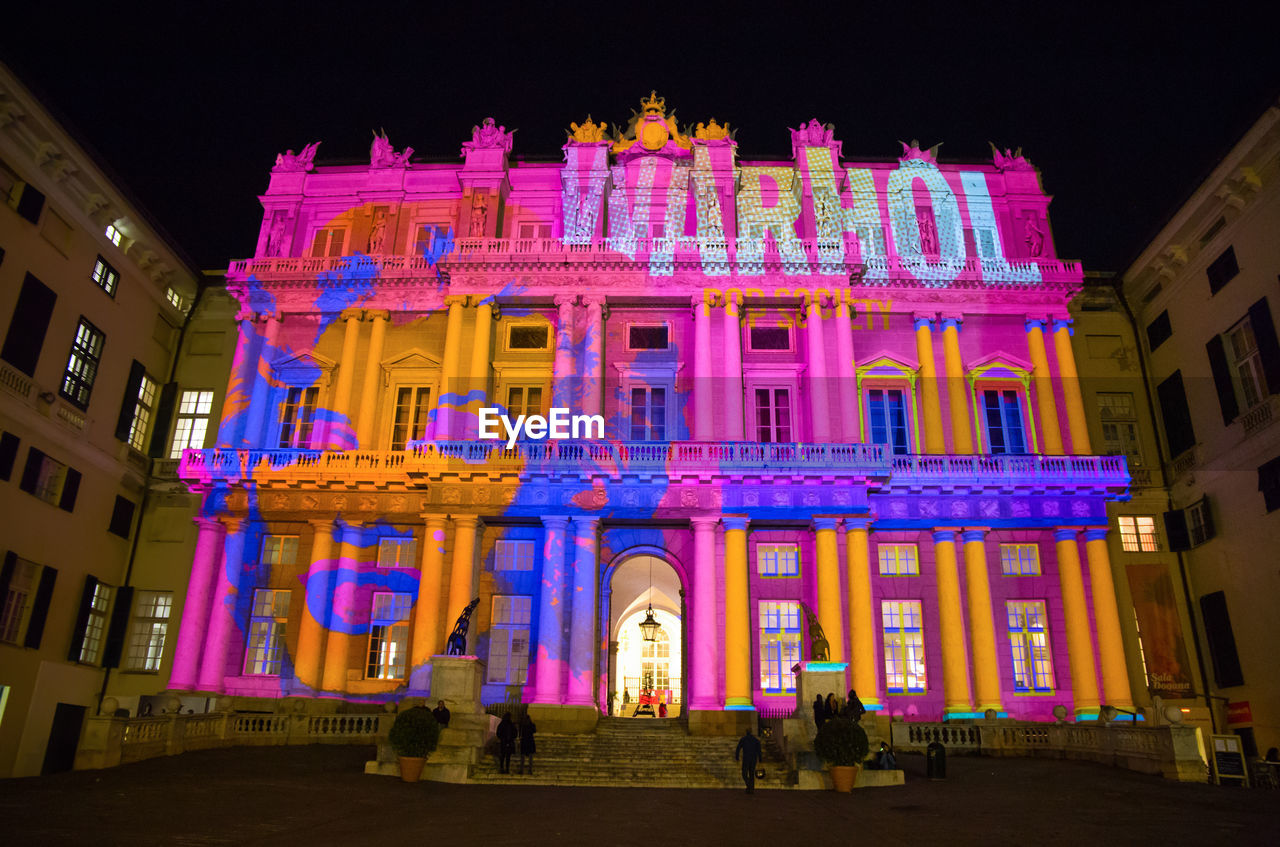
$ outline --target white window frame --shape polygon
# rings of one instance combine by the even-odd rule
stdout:
[[[45,566],[17,557],[6,595],[0,599],[0,642],[22,645],[26,636],[30,619],[44,567]]]
[[[531,629],[532,595],[505,595],[495,594],[492,598],[486,682],[493,684],[522,685],[527,684]]]
[[[1124,515],[1116,517],[1120,535],[1123,552],[1160,552],[1159,534],[1157,529],[1155,515]]]
[[[883,665],[885,677],[885,691],[889,694],[919,694],[928,691],[928,669],[925,649],[923,600],[904,598],[900,599],[882,599],[881,604],[881,630],[883,645]],[[893,681],[900,677],[902,685],[891,685]]]
[[[105,333],[82,315],[78,323],[72,346],[60,385],[59,394],[82,410],[88,408],[105,346]]]
[[[495,543],[494,560],[494,572],[533,572],[536,555],[536,541],[528,539],[500,539]]]
[[[803,633],[799,602],[790,600],[760,600],[758,605],[759,657],[759,679],[761,690],[767,694],[794,694],[796,687],[795,675],[792,669],[800,660],[800,645]]]
[[[1005,576],[1040,576],[1042,572],[1042,565],[1038,543],[1002,543],[999,548],[1001,567],[1001,574]]]
[[[183,391],[179,402],[169,457],[173,459],[180,459],[184,449],[204,449],[212,410],[214,392],[210,390],[194,389]]]
[[[128,435],[128,442],[133,449],[140,451],[144,449],[158,389],[157,383],[144,373],[140,382]]]
[[[371,599],[369,640],[364,678],[375,680],[400,680],[405,678],[408,665],[409,617],[412,604],[411,594],[400,592],[374,592]]]
[[[114,298],[120,275],[118,271],[100,255],[96,259],[91,276],[92,280],[109,295]]]
[[[247,634],[243,674],[247,676],[280,676],[287,651],[286,638],[289,611],[291,603],[291,592],[286,589],[255,589]]]
[[[798,543],[756,543],[757,573],[761,578],[790,578],[800,576],[800,551]]]
[[[108,224],[104,231],[105,238],[118,248],[122,242],[122,232],[112,224]]]
[[[381,568],[417,568],[417,542],[413,536],[399,537],[380,538],[379,543],[377,565]]]
[[[1234,381],[1238,387],[1242,410],[1252,410],[1266,400],[1269,395],[1261,359],[1252,327],[1250,319],[1247,315],[1225,333],[1226,348],[1231,357],[1231,368]]]
[[[138,591],[135,596],[132,622],[130,628],[129,644],[125,662],[125,670],[142,673],[156,673],[160,670],[167,638],[168,626],[172,611],[173,591]]]
[[[93,665],[97,665],[101,659],[105,640],[113,593],[113,587],[102,582],[95,580],[93,593],[78,654],[78,662]]]
[[[877,551],[878,567],[878,575],[883,576],[918,576],[920,572],[919,566],[918,545],[914,543],[879,543]]]

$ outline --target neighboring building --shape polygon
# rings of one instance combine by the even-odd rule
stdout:
[[[1162,519],[1170,548],[1185,557],[1196,629],[1203,634],[1210,671],[1210,694],[1217,710],[1216,723],[1242,735],[1248,752],[1280,744],[1280,669],[1273,654],[1280,628],[1273,604],[1280,595],[1280,574],[1274,555],[1280,536],[1280,428],[1273,426],[1280,387],[1280,347],[1275,329],[1280,303],[1275,284],[1280,262],[1280,107],[1273,106],[1258,120],[1123,275],[1123,291],[1140,327],[1151,389],[1160,412],[1164,442],[1167,447],[1171,509]]]
[[[84,715],[97,709],[107,670],[132,662],[136,616],[163,620],[178,574],[146,583],[130,582],[129,568],[139,505],[147,486],[151,451],[161,446],[174,348],[199,281],[179,252],[7,68],[0,66],[0,237],[0,320],[4,320],[0,367],[0,548],[4,553],[0,585],[0,775],[30,775],[71,768]]]
[[[579,727],[650,697],[665,701],[697,731],[727,731],[745,710],[793,707],[796,665],[818,630],[870,710],[914,719],[973,718],[989,709],[1021,719],[1049,719],[1058,704],[1077,719],[1095,718],[1102,703],[1133,709],[1110,564],[1107,503],[1129,495],[1125,459],[1094,455],[1073,359],[1068,304],[1084,283],[1080,264],[1057,259],[1038,173],[1022,156],[996,152],[994,163],[942,163],[913,143],[890,162],[846,162],[832,128],[813,121],[791,132],[792,159],[739,162],[733,137],[713,120],[685,136],[652,96],[625,131],[606,141],[601,125],[573,125],[563,164],[524,163],[510,156],[511,135],[489,120],[475,128],[460,165],[414,163],[378,137],[367,165],[315,165],[315,145],[277,157],[254,257],[231,263],[227,286],[241,302],[239,343],[215,449],[186,452],[179,475],[205,497],[170,684],[175,691],[257,698],[305,697],[374,702],[428,693],[430,664],[463,608],[478,597],[465,649],[485,661],[485,702],[527,701],[548,727]],[[489,429],[488,407],[517,415],[601,415],[601,425],[559,441],[534,424],[508,447],[503,423]],[[651,604],[662,632],[646,643],[638,626]]]

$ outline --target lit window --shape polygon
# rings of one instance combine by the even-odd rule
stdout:
[[[651,690],[656,693],[671,692],[670,667],[670,639],[666,631],[659,629],[655,642],[644,641],[641,645],[641,690]]]
[[[268,535],[263,538],[261,554],[261,564],[273,568],[277,566],[291,566],[296,564],[299,536],[283,535]]]
[[[87,409],[105,342],[105,336],[85,318],[81,317],[69,356],[60,390],[61,395],[83,410]]]
[[[519,415],[543,415],[543,388],[539,386],[509,386],[507,394],[507,413],[510,419],[514,419]]]
[[[170,455],[171,460],[181,458],[183,449],[202,449],[204,445],[212,403],[213,391],[184,391],[181,396]]]
[[[879,574],[883,576],[896,576],[919,575],[919,566],[917,544],[880,544],[878,548],[879,566]]]
[[[1228,341],[1233,360],[1234,371],[1242,392],[1245,409],[1251,409],[1268,396],[1262,365],[1261,355],[1258,349],[1250,319],[1247,317],[1227,333]]]
[[[144,449],[146,435],[152,415],[157,387],[156,383],[144,374],[140,382],[129,432],[128,441],[131,447],[140,451]]]
[[[113,225],[108,225],[105,230],[105,237],[115,246],[120,246],[122,239],[122,233]]]
[[[244,673],[251,675],[280,675],[286,649],[285,638],[290,602],[290,592],[286,590],[256,589],[254,595],[254,600],[250,619]]]
[[[890,693],[924,692],[926,688],[926,673],[923,637],[922,604],[919,600],[882,601],[882,617],[886,691]]]
[[[1122,549],[1127,552],[1158,552],[1160,548],[1156,529],[1154,516],[1121,516],[1117,518],[1121,535]]]
[[[173,288],[170,287],[166,289],[166,300],[175,308],[181,311],[186,311],[185,306],[185,300],[181,294]]]
[[[802,633],[799,602],[787,601],[760,601],[759,606],[760,659],[760,688],[767,693],[793,693],[796,689],[796,680],[792,669],[800,660],[800,641]]]
[[[403,450],[409,442],[425,439],[432,409],[430,388],[405,386],[397,389],[394,416],[391,450]]]
[[[346,232],[345,228],[327,228],[317,230],[314,237],[311,256],[316,257],[341,257],[345,246]]]
[[[408,638],[408,619],[412,598],[406,593],[374,592],[372,600],[368,659],[365,678],[374,679],[404,679],[405,673]]]
[[[78,657],[80,663],[95,664],[99,661],[104,638],[111,595],[111,587],[93,579],[90,603]]]
[[[651,386],[632,386],[631,391],[630,424],[630,441],[665,441],[667,433],[666,420],[666,388]]]
[[[1037,544],[1000,544],[1000,551],[1002,575],[1039,575],[1041,571]]]
[[[413,537],[407,538],[384,538],[379,541],[378,567],[389,568],[395,567],[402,568],[416,568],[415,560],[416,542]]]
[[[1048,625],[1043,601],[1008,601],[1006,605],[1008,618],[1008,628],[1011,647],[1015,691],[1052,691],[1054,687],[1052,660],[1047,638]]]
[[[156,672],[160,670],[167,634],[167,629],[172,607],[172,593],[165,591],[138,591],[125,668],[133,671]]]
[[[120,274],[100,256],[96,260],[91,276],[92,280],[110,295],[114,296]]]
[[[1022,454],[1027,452],[1027,447],[1019,391],[1004,388],[1003,390],[986,390],[982,392],[983,411],[989,449],[992,454]]]
[[[873,388],[867,392],[868,417],[870,425],[870,443],[886,445],[894,455],[907,455],[910,451],[907,418],[907,399],[904,391],[897,389],[887,389]]]
[[[758,544],[756,548],[759,575],[765,577],[787,577],[799,575],[799,552],[798,545],[792,544]]]
[[[1104,443],[1104,454],[1109,455],[1122,455],[1127,457],[1131,466],[1140,466],[1142,462],[1139,440],[1137,434],[1137,421],[1132,393],[1110,392],[1100,392],[1097,396]]]
[[[21,645],[27,643],[31,620],[36,607],[42,604],[41,616],[48,607],[55,570],[17,557],[14,562],[9,581],[1,598],[3,605],[0,609],[0,641]],[[40,586],[47,581],[50,589],[41,600]]]
[[[318,387],[292,388],[288,389],[282,411],[280,436],[278,442],[278,448],[289,448],[306,449],[310,447],[314,424],[315,414],[318,397]]]
[[[501,540],[496,543],[494,571],[532,571],[534,558],[534,542],[530,540]]]
[[[755,396],[756,440],[763,443],[786,443],[792,441],[791,414],[788,388],[756,388],[754,392]]]
[[[492,612],[487,672],[487,683],[521,685],[526,684],[529,647],[529,636],[531,613],[531,596],[494,595],[492,599]]]

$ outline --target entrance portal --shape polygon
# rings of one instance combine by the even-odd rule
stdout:
[[[609,630],[611,647],[617,646],[609,661],[609,712],[614,715],[628,717],[678,717],[684,701],[684,643],[681,584],[676,571],[663,559],[650,555],[641,555],[627,560],[614,571],[610,584]],[[640,624],[646,620],[650,604],[659,627],[652,641],[646,640]]]

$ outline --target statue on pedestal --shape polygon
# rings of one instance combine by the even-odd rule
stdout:
[[[469,628],[469,620],[472,613],[479,603],[479,596],[471,601],[458,618],[453,629],[447,640],[447,655],[453,655],[460,656],[465,654],[467,636]]]
[[[275,164],[272,169],[273,172],[308,172],[314,169],[314,159],[320,142],[314,142],[304,147],[300,153],[296,153],[291,149],[277,155]]]
[[[809,661],[830,661],[829,643],[815,613],[805,604],[801,603],[809,629],[810,652]]]

